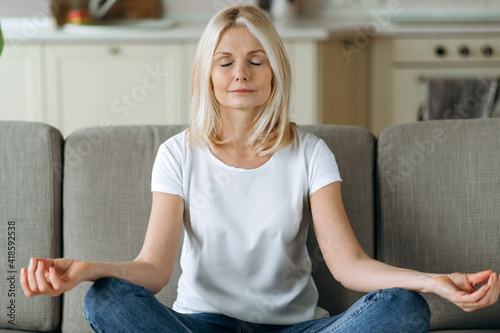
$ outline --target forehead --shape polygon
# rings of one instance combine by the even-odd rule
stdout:
[[[262,45],[258,40],[247,28],[243,27],[231,27],[223,32],[220,37],[215,51],[225,51],[230,52],[231,50],[246,49],[253,49],[251,50],[259,49],[263,49]]]

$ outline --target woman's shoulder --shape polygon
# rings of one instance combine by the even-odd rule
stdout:
[[[310,147],[314,147],[321,139],[315,135],[303,129],[303,128],[298,127],[296,128],[295,129],[295,145],[298,147],[302,147],[306,149],[309,149]]]
[[[164,141],[162,145],[163,145],[170,148],[171,147],[176,147],[174,146],[180,147],[184,147],[188,142],[189,129],[185,129],[185,130],[171,136]]]

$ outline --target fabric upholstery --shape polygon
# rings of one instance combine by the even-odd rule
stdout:
[[[381,132],[376,145],[374,136],[362,128],[326,125],[300,127],[322,138],[335,154],[342,178],[342,195],[348,217],[361,244],[368,254],[391,264],[431,272],[476,271],[491,268],[500,272],[500,264],[496,255],[500,249],[500,209],[496,195],[500,186],[500,119],[478,120],[442,120],[394,126]],[[2,122],[0,129],[0,245],[7,241],[8,221],[16,221],[16,329],[31,331],[58,331],[61,320],[60,298],[40,297],[29,299],[23,295],[19,282],[19,271],[32,256],[118,261],[133,260],[140,250],[144,239],[151,206],[150,177],[158,146],[171,136],[184,130],[186,126],[132,126],[88,128],[70,134],[64,145],[64,178],[62,174],[63,141],[60,132],[47,125],[28,122]],[[441,298],[425,295],[430,304],[433,315],[431,330],[437,332],[500,332],[500,304],[470,313],[465,313]],[[308,245],[313,264],[313,276],[320,294],[319,304],[335,315],[348,308],[361,294],[348,291],[335,281],[325,264],[310,225]],[[92,332],[83,316],[83,297],[91,283],[85,283],[63,296],[62,332]],[[175,298],[180,268],[177,264],[170,283],[157,296],[164,304],[171,305]],[[6,309],[10,300],[4,281],[0,290],[0,306]],[[0,332],[11,332],[6,316],[0,318]],[[3,248],[0,263],[3,272],[7,271],[8,259]],[[310,221],[310,211],[304,211],[304,218]]]
[[[373,257],[375,249],[374,244],[374,223],[375,210],[373,181],[375,150],[375,138],[369,131],[357,127],[330,125],[317,125],[315,126],[301,126],[301,128],[323,139],[334,153],[342,179],[342,197],[348,218],[361,245],[368,254]],[[308,242],[309,253],[313,264],[313,277],[319,291],[319,305],[329,311],[331,315],[340,313],[346,310],[363,295],[346,289],[333,278],[325,263],[315,237],[311,222],[309,231]],[[304,212],[306,219],[311,219],[309,212]]]
[[[0,308],[2,309],[0,319],[0,328],[48,331],[56,329],[59,325],[60,313],[60,299],[48,297],[26,298],[19,283],[20,269],[28,265],[30,257],[57,257],[61,255],[60,225],[61,219],[61,176],[63,139],[59,131],[45,124],[35,123],[2,121],[0,125],[0,241],[2,253],[0,257],[0,267],[2,271],[2,281],[0,291]],[[16,222],[10,236],[15,236],[15,244],[8,244],[9,221]],[[11,300],[15,300],[15,317],[6,316],[10,304]],[[16,246],[12,251],[14,261],[9,262],[7,246]],[[7,278],[12,276],[15,287],[11,288]],[[15,319],[15,327],[7,321]]]
[[[379,134],[377,148],[377,175],[379,210],[377,225],[377,258],[390,264],[427,272],[446,273],[457,272],[473,272],[489,269],[500,270],[498,255],[500,251],[500,206],[498,202],[500,183],[500,119],[482,119],[478,120],[447,120],[405,124],[386,129]],[[483,328],[500,329],[500,304],[467,314],[448,302],[435,296],[426,295],[432,311],[431,329],[478,329]]]
[[[139,252],[143,242],[151,205],[150,181],[151,169],[159,145],[169,137],[183,130],[183,126],[125,126],[105,129],[97,128],[81,130],[68,137],[65,148],[64,175],[64,256],[73,258],[114,261],[132,260]],[[365,130],[359,128],[319,126],[320,127],[303,127],[324,139],[336,155],[344,182],[346,205],[366,250],[373,255],[373,190],[372,186],[374,137]],[[336,313],[352,304],[358,298],[333,281],[314,239],[310,234],[309,241],[315,270],[314,274],[320,293],[322,306]],[[83,314],[83,297],[90,284],[86,283],[65,294],[64,304],[63,331],[79,332],[87,326]],[[170,307],[175,299],[180,270],[178,264],[170,283],[156,296]]]
[[[65,257],[78,259],[112,261],[126,261],[133,260],[141,250],[148,222],[151,206],[151,196],[150,187],[152,167],[159,145],[171,136],[184,130],[185,126],[123,126],[121,127],[100,127],[84,129],[73,133],[67,138],[65,146],[63,203],[64,215],[64,241],[63,248]],[[64,295],[62,324],[63,332],[92,332],[84,317],[83,311],[84,307],[83,298],[91,283],[84,283]],[[178,278],[181,270],[177,265],[169,284],[157,296],[161,301],[170,306],[175,298]]]

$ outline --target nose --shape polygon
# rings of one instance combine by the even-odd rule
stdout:
[[[235,72],[234,74],[236,83],[237,82],[244,81],[248,81],[249,74],[245,67],[245,66],[240,64],[240,65],[235,67]]]

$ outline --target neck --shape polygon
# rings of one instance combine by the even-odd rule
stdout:
[[[223,109],[221,109],[221,124],[222,122],[221,139],[224,140],[229,139],[228,145],[231,147],[243,150],[249,148],[247,142],[254,124],[254,122],[259,112],[255,110],[249,110],[227,109]]]

